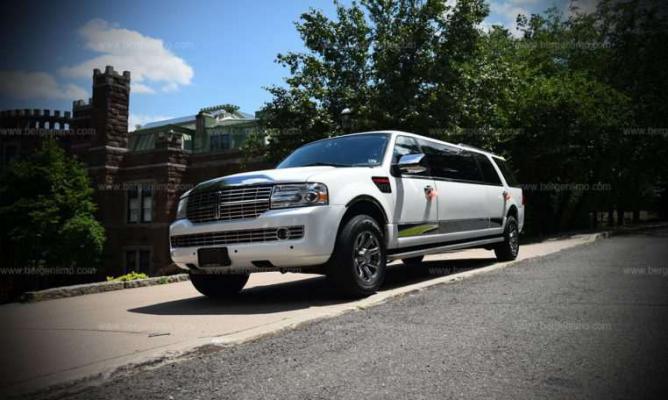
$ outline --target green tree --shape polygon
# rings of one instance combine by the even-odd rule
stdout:
[[[620,163],[616,166],[614,203],[618,211],[633,210],[636,218],[640,208],[646,208],[653,199],[657,188],[662,187],[665,193],[668,189],[668,135],[666,131],[668,124],[668,52],[665,47],[668,40],[668,11],[663,3],[634,0],[626,2],[602,0],[591,18],[581,18],[574,22],[574,29],[594,32],[604,46],[604,51],[597,52],[598,59],[591,64],[600,79],[628,96],[631,100],[629,106],[631,113],[628,124],[629,130],[617,144],[616,154]]]
[[[458,90],[466,72],[465,64],[476,51],[480,32],[476,27],[487,16],[488,8],[482,0],[463,0],[450,10],[443,0],[365,0],[360,3],[354,2],[348,7],[336,3],[336,19],[330,19],[316,9],[302,14],[296,26],[308,52],[279,54],[277,62],[288,68],[290,73],[285,86],[269,87],[272,98],[261,111],[263,126],[269,134],[269,147],[262,148],[270,159],[277,160],[301,144],[317,139],[354,130],[390,128],[412,130],[437,136],[440,128],[448,127],[458,121],[457,114],[465,108]],[[350,110],[350,121],[345,121],[342,111]]]
[[[309,52],[279,54],[276,61],[290,70],[291,76],[286,79],[287,87],[272,86],[268,89],[274,98],[261,111],[263,127],[269,134],[269,151],[266,155],[273,161],[280,159],[287,153],[300,145],[326,136],[343,132],[341,113],[345,108],[361,109],[365,105],[368,94],[367,86],[371,71],[367,61],[369,54],[369,29],[360,6],[354,2],[349,9],[337,3],[337,21],[330,20],[319,11],[313,9],[301,15],[301,21],[295,25]]]
[[[95,205],[92,200],[93,191],[85,169],[79,162],[67,156],[54,140],[46,139],[31,158],[12,162],[0,179],[0,218],[3,228],[0,239],[2,244],[4,267],[23,267],[41,265],[47,267],[69,267],[74,266],[97,267],[105,239],[104,229],[94,218]]]
[[[525,61],[530,71],[525,81],[530,82],[535,79],[577,76],[582,83],[581,88],[591,88],[593,83],[600,89],[579,95],[575,91],[572,98],[585,102],[581,119],[600,120],[585,133],[578,134],[590,138],[591,149],[595,156],[581,157],[576,161],[581,182],[588,182],[592,174],[612,187],[608,193],[592,195],[596,200],[589,204],[590,209],[634,210],[637,218],[637,209],[650,207],[656,186],[666,182],[666,158],[668,148],[666,135],[651,135],[651,128],[668,126],[666,105],[668,101],[668,73],[664,67],[668,53],[665,49],[665,43],[668,38],[668,25],[665,12],[661,14],[652,4],[635,1],[619,2],[606,0],[599,3],[596,11],[590,14],[576,14],[565,20],[554,8],[541,15],[519,18],[525,35],[520,41],[522,51],[520,59]],[[567,124],[557,133],[565,138],[569,138],[571,130]],[[577,138],[570,137],[569,146]]]
[[[566,17],[554,7],[541,14],[516,17],[522,36],[514,37],[504,27],[479,28],[490,10],[483,0],[461,0],[450,8],[444,0],[363,0],[346,7],[336,3],[337,17],[331,20],[315,9],[303,14],[296,25],[308,51],[279,55],[277,61],[290,69],[286,85],[269,88],[273,98],[264,107],[262,121],[270,134],[270,146],[259,146],[269,158],[276,160],[303,143],[352,130],[401,129],[442,139],[480,146],[509,157],[525,183],[566,185],[555,189],[528,193],[531,214],[527,228],[535,234],[588,225],[588,212],[615,208],[619,210],[647,208],[659,184],[668,188],[668,135],[628,135],[630,129],[668,128],[668,73],[665,47],[668,31],[667,17],[645,2],[602,0],[593,14],[571,13]],[[582,190],[575,186],[602,184],[603,191]],[[343,110],[350,111],[350,122],[341,115]]]

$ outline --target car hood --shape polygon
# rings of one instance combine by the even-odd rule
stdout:
[[[199,184],[192,191],[216,190],[223,189],[227,187],[246,185],[253,185],[282,183],[295,182],[306,182],[313,176],[323,172],[335,169],[334,167],[328,166],[314,166],[310,167],[305,167],[263,170],[236,174],[221,177],[206,181]]]

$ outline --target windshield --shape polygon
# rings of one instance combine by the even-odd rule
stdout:
[[[280,163],[276,168],[285,168],[326,165],[342,167],[363,166],[376,166],[382,163],[389,138],[388,134],[377,133],[379,134],[369,134],[342,136],[310,143],[297,149]]]

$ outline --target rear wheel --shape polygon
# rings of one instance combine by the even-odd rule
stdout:
[[[327,274],[340,289],[345,293],[352,296],[367,296],[376,292],[381,286],[385,277],[386,267],[386,251],[380,226],[374,219],[367,215],[356,215],[347,222],[339,234],[332,259],[327,266]]]
[[[519,249],[519,231],[517,221],[514,216],[509,216],[508,215],[504,232],[504,241],[498,244],[495,248],[495,252],[496,256],[499,261],[510,261],[516,259]]]
[[[194,287],[202,294],[208,297],[216,299],[223,298],[229,298],[239,293],[247,282],[249,278],[249,274],[236,274],[232,275],[214,274],[198,274],[190,273],[190,279]]]

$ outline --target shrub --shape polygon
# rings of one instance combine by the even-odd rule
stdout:
[[[149,277],[144,273],[138,273],[136,272],[132,271],[124,275],[119,276],[115,278],[111,276],[107,276],[107,281],[114,282],[123,282],[137,280],[146,279]]]

